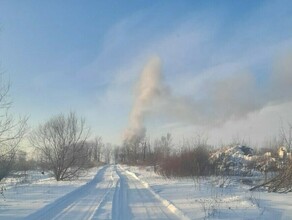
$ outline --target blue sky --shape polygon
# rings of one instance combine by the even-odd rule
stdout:
[[[162,59],[165,84],[178,96],[190,97],[192,99],[203,99],[205,95],[200,93],[201,89],[208,86],[205,81],[250,71],[255,80],[257,94],[265,91],[265,85],[269,82],[269,78],[275,62],[292,49],[292,1],[286,1],[80,1],[71,0],[63,1],[24,1],[0,0],[0,52],[1,70],[12,83],[11,94],[14,104],[13,110],[16,114],[29,115],[32,127],[61,112],[66,113],[72,110],[85,117],[94,134],[103,136],[106,142],[120,143],[122,134],[127,125],[134,94],[133,89],[143,67],[151,55],[157,55]],[[149,135],[154,137],[169,131],[176,137],[189,136],[202,129],[217,139],[240,134],[251,139],[256,131],[262,139],[270,133],[263,133],[261,127],[253,124],[254,118],[265,121],[265,111],[269,111],[270,105],[263,105],[259,110],[258,115],[253,115],[247,124],[247,119],[232,122],[228,120],[220,129],[210,126],[206,129],[174,119],[165,120],[160,117],[149,118],[146,122]],[[292,121],[292,116],[286,113],[291,99],[286,102],[276,102],[271,108],[277,108],[270,113]],[[275,118],[269,123],[274,124]],[[252,134],[247,133],[252,129]],[[236,134],[231,133],[234,129]]]

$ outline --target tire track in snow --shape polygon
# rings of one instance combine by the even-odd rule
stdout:
[[[179,209],[173,204],[169,201],[163,198],[158,194],[154,192],[154,190],[150,187],[148,183],[140,179],[136,174],[131,172],[127,170],[126,170],[120,166],[118,167],[125,172],[128,175],[135,179],[143,185],[149,192],[150,193],[165,207],[172,213],[176,215],[179,219],[185,220],[189,220],[191,219],[187,216]],[[166,214],[165,211],[164,213]]]
[[[97,215],[99,209],[103,203],[109,193],[112,189],[115,184],[113,177],[113,167],[106,166],[99,170],[94,179],[89,182],[66,195],[47,205],[41,209],[30,215],[24,219],[30,220],[51,219],[69,219],[67,218],[76,219],[90,219]],[[108,172],[111,172],[111,179],[107,180]]]
[[[106,186],[102,185],[105,189],[108,189],[107,191],[105,190],[100,195],[96,196],[94,200],[89,202],[85,204],[87,209],[86,213],[84,213],[81,217],[80,215],[80,219],[96,219],[103,205],[107,202],[106,199],[110,192],[111,192],[114,185],[113,172],[111,167],[107,169],[109,170],[110,168],[111,176],[111,180],[109,181],[108,182]],[[68,219],[69,217],[67,216],[71,216],[74,217],[75,220],[79,213],[77,213],[73,216],[72,216],[72,212],[76,212],[76,207],[84,206],[84,198],[82,198],[82,199],[78,201],[78,200],[73,203],[70,207],[70,209],[65,209],[61,214],[57,216],[52,220],[64,219]],[[91,193],[87,195],[89,196],[87,197],[92,197]],[[102,181],[99,184],[105,183]]]
[[[116,188],[117,184],[119,181],[119,177],[118,177],[115,169],[111,165],[111,179],[112,181],[108,191],[107,192],[103,197],[103,198],[98,205],[93,213],[88,219],[98,219],[96,220],[105,219],[112,219],[112,208],[114,195]]]
[[[116,216],[115,220],[120,219],[183,219],[182,216],[178,216],[177,213],[174,213],[165,206],[160,200],[155,197],[148,187],[145,187],[142,183],[137,177],[132,175],[119,166],[117,172],[120,177],[120,187],[117,191],[115,198],[115,202],[116,206],[113,207],[113,216]],[[128,209],[127,214],[123,213],[123,210],[125,210]],[[128,206],[125,209],[125,204]],[[125,200],[125,194],[127,197]]]
[[[116,172],[119,177],[119,179],[116,185],[115,193],[114,195],[112,209],[112,219],[115,220],[132,219],[133,217],[129,207],[128,194],[128,186],[126,182],[125,177],[118,171],[116,165],[115,168]]]

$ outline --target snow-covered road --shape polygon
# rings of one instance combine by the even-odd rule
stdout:
[[[267,193],[263,191],[249,192],[249,186],[242,183],[235,177],[226,180],[219,176],[204,177],[196,179],[188,178],[174,179],[168,179],[155,173],[152,167],[143,167],[120,165],[110,165],[89,170],[77,180],[56,182],[49,174],[43,175],[35,171],[30,172],[31,179],[23,184],[7,180],[4,194],[0,200],[0,219],[6,220],[17,220],[21,219],[34,220],[65,219],[73,220],[78,219],[112,219],[116,220],[145,219],[180,219],[184,220],[195,219],[262,219],[266,220],[283,219],[292,220],[292,194]],[[224,180],[225,186],[221,187]]]
[[[137,178],[118,166],[112,165],[100,169],[93,180],[51,203],[26,217],[26,219],[32,220],[47,219],[126,219],[181,219],[173,213],[154,195],[152,191]]]

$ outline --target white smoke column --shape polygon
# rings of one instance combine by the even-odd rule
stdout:
[[[126,130],[124,140],[130,142],[135,142],[144,138],[146,133],[146,129],[144,126],[144,121],[145,117],[152,107],[154,100],[159,97],[161,93],[161,83],[160,85],[161,77],[161,62],[159,57],[152,57],[144,68],[141,75],[139,82],[137,86],[135,99],[133,107],[130,116],[128,129]]]

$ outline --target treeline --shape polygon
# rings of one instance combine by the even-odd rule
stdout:
[[[215,169],[213,165],[209,160],[211,147],[207,144],[207,140],[199,136],[193,141],[185,141],[179,146],[175,146],[172,139],[171,134],[168,134],[156,140],[152,143],[147,140],[132,142],[124,142],[123,146],[115,150],[115,159],[117,162],[132,165],[145,165],[154,166],[154,171],[167,177],[178,176],[176,177],[209,175],[214,173]]]
[[[12,114],[11,110],[13,103],[10,98],[10,84],[2,79],[1,75],[0,90],[0,182],[6,177],[13,173],[14,177],[18,171],[25,172],[32,169],[40,169],[43,173],[46,171],[52,172],[56,180],[65,180],[75,178],[82,174],[83,171],[89,167],[96,166],[101,163],[109,163],[111,159],[111,145],[103,143],[100,137],[94,139],[90,138],[90,130],[82,117],[78,117],[74,112],[67,114],[69,115],[60,114],[52,117],[45,122],[41,124],[36,128],[28,129],[28,117],[17,117]],[[28,148],[34,148],[29,156],[24,150]],[[24,145],[20,151],[22,143]]]
[[[90,129],[87,127],[83,118],[77,116],[75,113],[72,112],[67,115],[61,114],[55,116],[48,120],[46,123],[42,124],[30,134],[30,144],[36,149],[38,163],[43,170],[51,171],[57,181],[62,180],[66,180],[78,177],[83,174],[85,170],[91,167],[97,166],[103,163],[110,163],[111,159],[111,144],[104,144],[101,137],[97,137],[93,140],[89,140]]]
[[[221,147],[215,147],[208,144],[207,139],[199,135],[192,139],[183,141],[179,144],[174,144],[171,135],[168,134],[151,142],[146,139],[133,142],[124,142],[123,146],[115,150],[115,158],[118,163],[123,163],[131,165],[145,165],[154,167],[154,171],[167,177],[179,177],[217,175],[252,175],[252,171],[260,172],[266,175],[269,172],[279,172],[287,167],[291,157],[288,152],[282,157],[277,154],[279,146],[288,146],[281,140],[271,142],[264,148],[259,149],[248,147],[244,140],[237,139],[230,144],[224,145]]]
[[[67,115],[61,114],[52,117],[29,132],[27,128],[27,117],[16,120],[9,112],[11,102],[7,98],[9,87],[0,89],[0,181],[12,173],[17,177],[16,173],[20,171],[24,176],[27,170],[38,170],[43,173],[48,172],[52,173],[57,181],[64,180],[68,180],[78,177],[83,174],[85,170],[91,167],[110,162],[112,149],[111,145],[103,143],[101,137],[90,138],[90,130],[82,117],[78,117],[73,111]],[[25,144],[33,151],[30,154],[20,149],[20,144],[26,137],[29,141]]]

